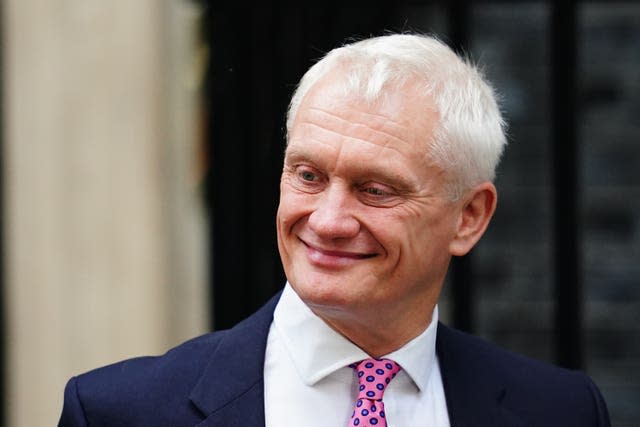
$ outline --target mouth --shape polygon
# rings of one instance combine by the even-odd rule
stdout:
[[[312,264],[324,267],[342,267],[358,261],[369,259],[377,256],[377,253],[372,253],[338,250],[323,248],[313,245],[301,239],[299,239],[306,248],[308,257]]]

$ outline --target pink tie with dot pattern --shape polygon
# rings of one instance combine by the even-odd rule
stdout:
[[[387,427],[386,417],[382,400],[386,387],[401,369],[397,363],[388,359],[366,359],[349,366],[356,370],[359,382],[359,393],[350,422],[348,427]]]

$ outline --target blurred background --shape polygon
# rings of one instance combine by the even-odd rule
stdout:
[[[349,40],[398,30],[432,33],[479,64],[500,94],[509,129],[509,145],[498,172],[499,207],[485,238],[470,255],[454,261],[441,304],[442,320],[517,352],[589,373],[604,393],[615,426],[640,426],[640,71],[640,2],[402,1],[376,8],[328,2],[316,7],[286,7],[277,2],[261,8],[237,8],[196,0],[51,0],[0,0],[1,155],[0,360],[2,364],[0,426],[55,426],[61,409],[64,384],[74,374],[134,355],[157,354],[195,335],[230,326],[253,311],[285,284],[276,248],[274,224],[284,140],[284,115],[289,97],[303,72],[325,52]]]

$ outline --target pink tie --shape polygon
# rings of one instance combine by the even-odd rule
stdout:
[[[350,366],[356,370],[359,382],[359,393],[350,422],[348,427],[387,427],[386,417],[382,400],[386,387],[401,369],[397,363],[388,359],[367,359]]]

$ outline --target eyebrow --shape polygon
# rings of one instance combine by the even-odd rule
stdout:
[[[285,149],[284,161],[285,163],[293,161],[295,162],[300,161],[305,161],[314,164],[316,163],[307,152],[307,150],[300,150],[298,147],[294,148],[290,145]]]

